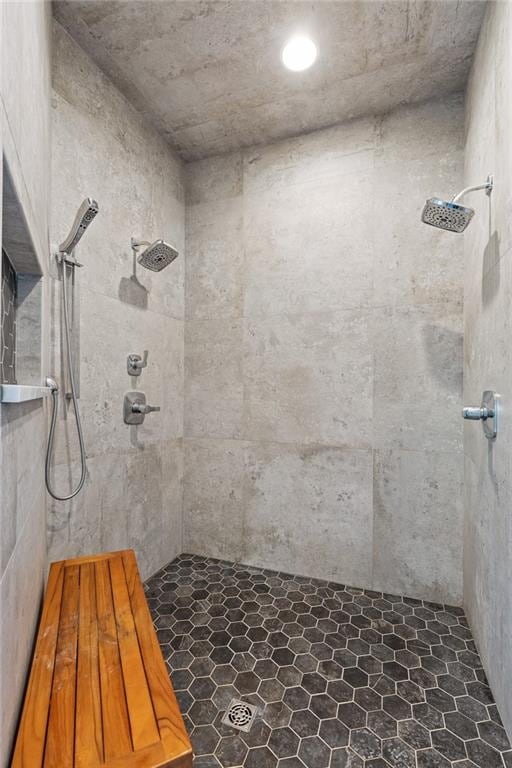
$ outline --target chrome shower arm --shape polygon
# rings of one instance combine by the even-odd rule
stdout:
[[[456,203],[467,193],[479,190],[485,189],[487,194],[489,195],[493,188],[494,184],[492,176],[488,176],[487,181],[483,184],[471,186],[464,189],[452,198],[452,202]]]

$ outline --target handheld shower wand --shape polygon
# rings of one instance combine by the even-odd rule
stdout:
[[[68,236],[59,247],[56,258],[62,269],[62,295],[67,363],[70,383],[71,393],[79,442],[81,463],[81,475],[77,486],[68,495],[61,495],[56,493],[51,484],[50,473],[58,408],[58,386],[55,380],[47,377],[47,386],[51,389],[52,399],[52,413],[45,465],[45,478],[47,490],[54,499],[61,501],[70,500],[78,494],[84,485],[87,467],[86,462],[85,447],[74,378],[70,333],[69,309],[67,293],[67,269],[73,270],[81,265],[73,258],[73,251],[87,228],[98,212],[99,208],[97,202],[90,198],[86,198],[78,210],[74,223]]]

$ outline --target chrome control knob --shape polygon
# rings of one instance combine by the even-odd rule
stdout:
[[[462,411],[463,418],[467,420],[481,421],[485,437],[490,440],[496,439],[498,431],[500,396],[495,391],[487,390],[482,393],[482,401],[480,406],[472,406],[464,407]]]
[[[489,412],[488,408],[484,407],[464,407],[462,414],[464,419],[471,420],[485,420],[491,416],[491,417],[495,414]]]

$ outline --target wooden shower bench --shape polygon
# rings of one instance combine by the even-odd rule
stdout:
[[[167,672],[145,597],[133,550],[127,550],[57,562],[51,566],[30,675],[12,763],[15,768],[162,768],[192,768],[192,749]]]

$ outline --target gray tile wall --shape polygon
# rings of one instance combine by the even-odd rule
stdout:
[[[150,574],[181,552],[181,514],[183,454],[184,254],[184,199],[181,164],[154,131],[146,127],[138,114],[62,28],[54,22],[53,77],[52,239],[56,244],[65,237],[81,200],[88,195],[98,200],[100,211],[78,247],[77,256],[84,266],[78,273],[80,313],[80,403],[88,461],[88,478],[84,489],[74,501],[50,503],[48,522],[49,555],[52,560],[88,552],[135,547],[143,576]],[[80,476],[79,455],[72,409],[68,406],[60,411],[55,459],[54,484],[65,490]],[[157,275],[139,267],[134,280],[130,236],[151,240],[161,237],[173,243],[182,254],[179,259]],[[161,412],[149,415],[142,427],[127,427],[123,421],[123,394],[130,389],[143,389],[150,403],[162,406]],[[52,369],[60,382],[64,381],[60,349],[60,281],[51,279],[52,336]],[[139,378],[129,377],[125,368],[128,353],[140,353],[149,349],[148,366]]]
[[[44,456],[46,432],[46,415],[42,400],[18,405],[0,406],[0,754],[0,767],[8,765],[38,617],[46,565],[46,499],[44,489]],[[50,146],[50,5],[38,2],[9,2],[0,5],[0,149],[8,164],[11,182],[23,212],[37,258],[42,266],[45,262],[48,246],[48,215]],[[47,335],[43,334],[41,348],[43,361],[47,361]],[[0,162],[0,203],[2,195],[4,169]],[[47,286],[43,278],[43,296]]]
[[[430,599],[460,603],[462,589],[462,429],[460,417],[462,378],[462,241],[420,224],[420,212],[426,196],[451,194],[462,183],[462,100],[459,96],[395,112],[383,118],[360,120],[284,142],[187,165],[184,550]]]
[[[489,3],[467,91],[466,120],[465,184],[476,184],[493,172],[496,186],[491,198],[491,208],[485,195],[477,193],[466,198],[477,212],[464,238],[465,262],[465,322],[464,399],[467,404],[480,403],[482,389],[494,389],[502,395],[503,408],[500,433],[495,444],[488,444],[478,424],[467,424],[464,432],[465,479],[464,595],[467,613],[506,728],[512,736],[512,464],[512,415],[510,409],[512,398],[511,316],[512,308],[512,151],[510,143],[510,128],[512,117],[512,5],[504,2]]]

